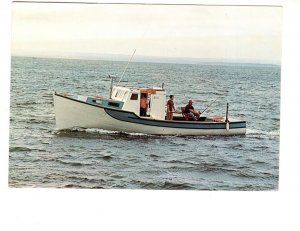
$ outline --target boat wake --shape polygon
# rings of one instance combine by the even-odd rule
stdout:
[[[280,130],[266,131],[255,129],[253,129],[247,128],[247,135],[263,135],[275,137],[279,137],[280,135]]]
[[[139,136],[154,137],[158,137],[158,135],[153,135],[142,133],[132,133],[126,132],[112,131],[101,129],[93,128],[90,128],[86,129],[82,129],[82,131],[84,131],[88,133],[92,133],[105,134],[115,134],[120,136],[124,135],[122,136],[134,136],[141,137]]]
[[[141,133],[131,133],[125,132],[113,131],[95,128],[86,128],[74,127],[76,128],[61,130],[57,130],[53,133],[58,136],[69,137],[75,137],[96,138],[109,138],[107,137],[114,138],[135,138],[133,139],[140,138],[153,138],[162,137],[158,135],[153,135]]]

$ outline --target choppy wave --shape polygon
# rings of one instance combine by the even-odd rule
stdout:
[[[151,182],[135,180],[135,181],[130,182],[132,183],[136,185],[137,185],[143,189],[151,189],[158,190],[156,189],[165,190],[191,190],[195,189],[193,186],[187,183],[182,183],[169,181],[159,182]]]
[[[27,147],[10,147],[9,150],[11,152],[19,152],[30,151],[33,150]]]
[[[46,151],[46,149],[42,149],[33,147],[32,148],[21,146],[11,146],[9,149],[10,152],[30,152],[28,153],[33,152],[42,152]]]

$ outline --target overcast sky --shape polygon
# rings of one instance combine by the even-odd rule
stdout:
[[[213,6],[161,5],[146,5],[86,4],[12,3],[12,55],[72,55],[72,53],[113,54],[131,55],[133,51],[137,49],[136,55],[172,57],[186,57],[206,59],[220,59],[249,60],[270,63],[281,63],[282,7],[234,6]]]

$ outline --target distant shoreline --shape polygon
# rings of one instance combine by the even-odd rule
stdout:
[[[225,60],[219,59],[203,59],[199,58],[179,57],[166,57],[146,56],[136,55],[131,62],[136,63],[158,63],[175,64],[198,65],[245,65],[249,66],[250,65],[277,66],[281,67],[281,64],[270,63],[261,61],[242,60],[224,59]],[[34,55],[16,54],[12,54],[11,57],[35,58],[52,59],[58,59],[81,60],[86,60],[97,61],[95,60],[104,61],[127,62],[131,56],[129,55],[107,54],[92,55],[88,54],[72,55]]]

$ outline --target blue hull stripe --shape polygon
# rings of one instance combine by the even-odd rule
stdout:
[[[224,122],[205,122],[181,121],[183,122],[177,121],[170,121],[154,120],[141,118],[139,117],[135,114],[131,112],[123,111],[112,110],[107,108],[104,108],[105,112],[109,115],[115,119],[122,121],[152,126],[167,127],[171,128],[190,129],[226,129],[226,123]],[[230,127],[230,129],[245,128],[246,128],[246,123],[245,121],[241,121],[239,122],[231,122],[229,123]]]

